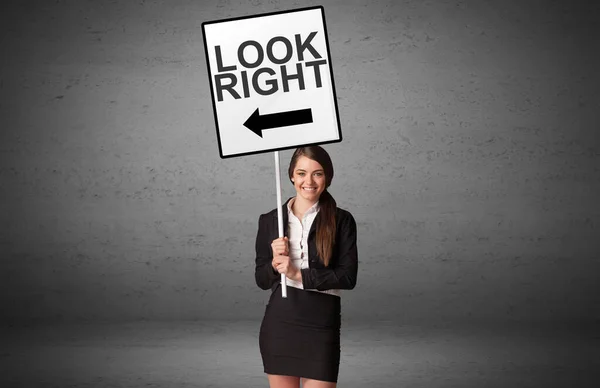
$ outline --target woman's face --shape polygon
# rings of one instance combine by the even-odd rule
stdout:
[[[298,196],[299,196],[312,203],[318,201],[321,194],[326,189],[326,181],[323,167],[317,162],[305,156],[300,156],[297,161],[293,171],[293,182]]]

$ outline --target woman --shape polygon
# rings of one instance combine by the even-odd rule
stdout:
[[[356,222],[348,211],[338,208],[334,199],[327,191],[334,174],[332,162],[327,152],[319,146],[297,148],[291,159],[288,171],[289,177],[296,191],[296,196],[287,200],[283,208],[284,237],[278,238],[277,209],[260,216],[256,244],[256,261],[255,276],[257,285],[262,289],[272,291],[260,329],[259,342],[264,369],[271,388],[299,388],[301,381],[303,388],[336,388],[340,359],[341,289],[354,289],[356,283],[358,263],[356,241]],[[286,274],[287,298],[282,298],[280,274]]]

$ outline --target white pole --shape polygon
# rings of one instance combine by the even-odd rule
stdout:
[[[280,160],[278,151],[274,151],[275,162],[276,172],[276,181],[277,203],[278,225],[278,234],[280,238],[284,237],[283,226],[282,203],[281,192],[280,169]],[[282,272],[281,277],[281,281],[282,297],[287,299],[286,276]]]

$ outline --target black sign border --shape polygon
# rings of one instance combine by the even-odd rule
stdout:
[[[335,143],[343,141],[335,83],[329,41],[325,16],[325,11],[323,6],[312,6],[302,8],[251,15],[203,22],[202,25],[202,30],[208,76],[216,130],[219,154],[222,159],[251,155],[298,148],[306,146]],[[330,76],[336,116],[338,127],[338,133],[339,139],[315,143],[298,144],[293,146],[289,146],[235,154],[224,156],[222,150],[221,140],[215,98],[213,90],[212,75],[209,58],[207,42],[205,30],[205,25],[248,19],[291,13],[301,12],[320,8],[324,30],[326,47],[329,63]]]

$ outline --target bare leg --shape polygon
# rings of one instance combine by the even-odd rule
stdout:
[[[336,388],[337,384],[338,383],[324,381],[302,378],[302,388]]]
[[[268,379],[270,388],[300,388],[300,378],[293,376],[277,375],[267,374]]]

